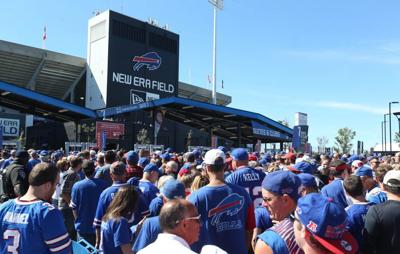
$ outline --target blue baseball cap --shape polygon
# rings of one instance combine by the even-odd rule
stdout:
[[[49,154],[47,150],[43,150],[41,151],[40,151],[39,155],[42,156],[48,156]]]
[[[360,176],[360,177],[364,176],[373,177],[373,170],[369,167],[365,166],[361,166],[363,167],[358,168],[355,173],[356,176]]]
[[[168,160],[172,159],[171,158],[171,155],[169,153],[165,153],[160,155],[161,159]]]
[[[159,173],[161,176],[161,172],[156,164],[152,163],[150,163],[146,165],[143,171],[144,172],[150,172],[155,171]]]
[[[296,200],[300,197],[299,188],[301,185],[301,181],[299,177],[295,174],[290,171],[284,171],[276,171],[269,174],[265,177],[262,183],[262,187],[266,190],[280,195],[288,194],[292,199]]]
[[[140,159],[139,157],[138,165],[143,168],[147,166],[150,162],[149,158],[145,157],[141,157]]]
[[[264,159],[259,160],[259,163],[262,165],[260,166],[265,166],[269,164],[267,163],[269,163],[267,159],[263,158]]]
[[[228,151],[227,148],[223,146],[219,146],[217,149],[225,153],[225,155]]]
[[[314,170],[314,165],[308,162],[304,161],[300,161],[293,166],[288,166],[287,168],[293,172],[297,174],[300,173],[305,173],[312,174],[313,168]]]
[[[137,164],[139,160],[139,157],[137,152],[133,151],[129,151],[126,155],[126,159],[129,163],[130,162],[134,164]]]
[[[310,174],[306,173],[301,173],[297,175],[300,179],[301,181],[301,185],[305,187],[309,187],[318,188],[316,180],[314,176]]]
[[[185,188],[183,184],[180,181],[173,179],[169,180],[168,180],[163,186],[161,190],[162,195],[169,200],[177,198],[185,198]]]
[[[315,239],[324,247],[332,253],[357,253],[358,247],[357,241],[355,239],[346,229],[347,223],[347,214],[344,208],[339,204],[333,202],[333,199],[326,197],[319,193],[310,193],[299,199],[297,205],[296,214],[301,224],[305,226],[306,230],[306,234],[312,234]]]
[[[139,180],[141,180],[137,177],[131,177],[127,182],[127,184],[132,185],[136,187],[138,187],[139,183]]]
[[[247,161],[248,159],[248,153],[246,149],[242,148],[237,148],[232,151],[231,156],[234,159],[232,160],[241,161]]]

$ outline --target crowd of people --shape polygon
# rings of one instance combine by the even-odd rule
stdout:
[[[0,235],[0,253],[72,253],[73,244],[83,240],[102,253],[137,253],[141,254],[160,253],[224,253],[235,254],[256,253],[397,253],[400,249],[400,153],[390,156],[371,156],[342,154],[316,155],[289,152],[267,153],[250,152],[242,147],[230,151],[224,147],[207,151],[196,150],[185,153],[178,153],[169,148],[164,151],[131,150],[83,151],[66,154],[62,151],[2,150],[0,160]]]

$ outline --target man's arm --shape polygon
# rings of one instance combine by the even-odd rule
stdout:
[[[133,246],[129,243],[127,244],[120,245],[121,250],[123,254],[133,254],[132,247]]]
[[[376,245],[377,241],[377,236],[379,233],[378,216],[375,207],[373,206],[374,207],[370,207],[366,215],[364,228],[362,233],[363,239],[363,246],[360,246],[360,250],[364,251],[364,253],[376,253],[377,247]]]
[[[254,253],[255,254],[274,254],[271,248],[263,241],[259,239],[256,244],[255,246]]]

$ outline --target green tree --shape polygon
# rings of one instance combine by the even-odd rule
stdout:
[[[342,153],[349,153],[352,147],[352,141],[354,138],[356,134],[357,133],[349,128],[345,127],[338,130],[338,134],[335,138],[335,146],[336,144],[335,150]]]
[[[394,137],[394,141],[398,143],[400,143],[400,132],[396,132]]]

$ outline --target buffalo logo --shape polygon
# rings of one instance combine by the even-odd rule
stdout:
[[[155,52],[149,52],[141,56],[135,56],[132,61],[135,63],[133,67],[134,72],[135,71],[139,71],[143,66],[146,66],[148,70],[153,71],[151,70],[155,70],[159,68],[161,64],[161,57]]]
[[[219,223],[220,217],[224,214],[231,216],[238,214],[242,208],[244,204],[244,198],[241,196],[235,193],[233,193],[228,196],[221,201],[217,206],[209,211],[208,216],[208,217],[212,217],[211,224],[215,226],[215,225]]]

